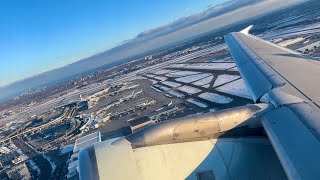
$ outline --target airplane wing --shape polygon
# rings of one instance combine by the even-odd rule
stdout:
[[[320,163],[320,120],[319,99],[320,65],[318,61],[290,50],[278,46],[248,34],[249,28],[241,32],[232,33],[225,36],[225,40],[241,74],[255,102],[260,103],[204,114],[191,116],[158,123],[143,129],[120,139],[101,142],[80,151],[78,157],[78,166],[80,179],[226,179],[319,179],[320,175],[319,167]],[[268,137],[258,135],[264,129]]]
[[[289,179],[319,179],[320,175],[319,167],[320,163],[320,107],[320,62],[313,58],[298,53],[263,40],[248,33],[249,29],[243,31],[231,33],[225,36],[225,40],[228,46],[232,56],[255,102],[265,102],[273,104],[275,109],[261,116],[262,124]]]

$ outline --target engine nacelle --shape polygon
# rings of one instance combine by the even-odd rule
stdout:
[[[202,140],[210,138],[216,138],[222,136],[229,136],[242,135],[248,131],[248,129],[253,129],[260,128],[261,124],[259,118],[259,114],[266,112],[274,108],[267,104],[253,104],[214,112],[198,115],[194,115],[176,119],[161,122],[145,128],[126,137],[114,142],[113,145],[127,144],[131,144],[133,148],[136,148],[164,144],[176,143]]]

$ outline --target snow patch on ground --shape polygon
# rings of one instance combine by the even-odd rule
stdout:
[[[179,90],[185,92],[189,94],[193,94],[201,92],[201,90],[200,89],[188,86],[182,86],[177,89]]]
[[[158,76],[156,76],[152,77],[158,80],[165,81],[167,78],[166,77]]]
[[[214,86],[212,87],[215,87],[223,84],[234,80],[240,77],[241,76],[233,75],[229,75],[223,74],[225,75],[219,75],[215,82],[214,81]]]
[[[209,73],[202,73],[204,74],[199,74],[188,76],[183,77],[179,78],[176,79],[176,81],[187,83],[193,82],[198,80],[201,79],[202,79],[210,75]]]
[[[208,88],[210,87],[210,84],[205,84],[207,85],[204,85],[201,87]]]
[[[238,68],[236,67],[234,67],[228,70],[229,71],[238,71]]]
[[[163,81],[162,84],[172,87],[176,88],[177,87],[178,87],[182,85],[179,83],[174,82],[170,81]]]
[[[159,71],[158,71],[153,74],[155,74],[160,75],[168,73],[172,71],[173,70],[168,70],[164,69]]]
[[[163,92],[161,90],[152,86],[151,87],[152,89],[158,92]]]
[[[299,38],[291,39],[287,40],[279,43],[278,45],[283,47],[287,47],[288,46],[299,42],[304,41],[304,38],[302,37],[297,37]]]
[[[170,91],[168,91],[168,95],[169,94],[176,97],[180,98],[184,98],[186,96],[182,94],[173,90]]]
[[[10,149],[4,146],[0,147],[0,153],[5,154],[9,154],[11,152]]]
[[[194,98],[190,98],[186,100],[188,102],[196,105],[202,108],[207,108],[208,106],[204,103],[198,100],[192,99]]]
[[[197,81],[191,84],[193,84],[197,86],[201,86],[207,84],[211,82],[214,76],[212,75],[207,77],[206,77]]]
[[[207,62],[222,63],[227,63],[231,62],[229,63],[234,62],[232,58],[230,57],[226,57],[221,59],[219,58],[220,59],[216,59],[214,58],[209,61],[204,61]]]
[[[180,68],[186,66],[188,64],[174,64],[169,67],[176,68]]]
[[[220,95],[215,93],[211,93],[205,92],[207,93],[203,93],[199,95],[200,98],[216,103],[222,104],[226,104],[231,102],[232,100],[233,99],[222,95]]]
[[[191,75],[198,74],[201,72],[187,71],[177,71],[169,73],[168,73],[164,76],[171,77],[178,77]]]
[[[233,82],[222,86],[216,89],[216,90],[230,94],[236,95],[237,96],[251,99],[251,97],[250,93],[247,88],[243,80],[244,79],[240,79]]]
[[[148,74],[144,76],[151,78],[155,77],[155,75]]]
[[[235,66],[235,63],[196,63],[194,64],[185,66],[184,68],[199,69],[208,69],[212,70],[217,69],[226,69],[231,68]]]
[[[171,89],[168,87],[157,84],[155,85],[154,86],[154,87],[159,88],[160,90],[167,91]]]
[[[151,84],[155,84],[159,82],[158,81],[151,79],[147,79],[153,83]]]

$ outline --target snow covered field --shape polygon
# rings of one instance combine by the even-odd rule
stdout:
[[[188,64],[174,64],[169,67],[176,68],[180,68],[186,66]]]
[[[204,74],[199,74],[188,76],[183,77],[179,78],[176,79],[176,81],[187,83],[190,83],[206,77],[211,75],[208,73],[202,73]]]
[[[178,87],[182,85],[179,83],[174,82],[170,81],[163,81],[162,84],[172,87],[176,88],[177,87]]]
[[[158,76],[156,76],[152,77],[158,80],[165,81],[167,78],[166,77]]]
[[[156,75],[146,74],[148,75],[144,75],[150,78],[156,77],[154,76]]]
[[[152,86],[151,87],[152,89],[158,92],[163,92],[161,90]]]
[[[184,98],[185,96],[184,95],[173,90],[169,91],[168,90],[168,94],[169,94],[176,97],[180,98]]]
[[[197,86],[203,86],[201,85],[209,84],[212,80],[214,76],[212,75],[209,76],[204,78],[197,81],[191,84],[193,84]]]
[[[159,90],[167,91],[171,89],[168,87],[156,84],[155,86],[154,84],[155,87],[161,89]]]
[[[222,104],[226,104],[231,102],[232,100],[233,99],[222,95],[220,95],[215,93],[211,93],[205,92],[207,93],[203,93],[199,95],[200,98],[216,103]]]
[[[159,82],[158,81],[151,79],[147,79],[153,83],[151,84],[155,84]]]
[[[236,67],[234,67],[228,70],[229,71],[238,71],[238,68]]]
[[[0,153],[4,154],[8,154],[12,151],[10,149],[4,146],[0,147]]]
[[[285,38],[289,38],[295,36],[295,37],[300,36],[308,35],[312,34],[316,34],[320,32],[319,26],[320,28],[320,23],[313,23],[315,24],[306,25],[302,25],[297,27],[291,28],[284,30],[283,29],[271,31],[261,35],[262,38],[265,39],[272,39]]]
[[[178,77],[191,75],[198,74],[201,72],[187,71],[176,71],[168,73],[164,76],[171,77]]]
[[[199,93],[198,97],[205,100],[216,103],[221,104],[227,104],[233,101],[233,98],[216,93],[210,92],[210,86],[211,82],[215,79],[214,83],[212,88],[218,91],[241,97],[250,98],[250,94],[239,75],[234,75],[234,71],[239,71],[234,62],[228,62],[222,61],[216,60],[218,61],[210,62],[182,63],[174,64],[169,67],[182,68],[189,68],[184,70],[175,70],[161,69],[155,72],[156,76],[152,77],[160,81],[163,86],[158,84],[154,84],[153,87],[159,91],[167,91],[167,95],[174,97],[183,98],[187,97],[186,101],[190,103],[200,107],[205,108],[209,107],[206,103],[202,102],[196,98],[188,97],[188,95],[184,95],[184,93],[191,95]],[[207,88],[207,90],[202,92],[201,88]],[[202,70],[212,70],[212,73],[207,71]],[[229,74],[229,71],[233,71],[232,74]],[[221,70],[225,70],[225,72],[221,72]],[[190,84],[190,85],[183,84],[185,83]]]
[[[194,64],[189,65],[183,67],[185,68],[198,69],[208,69],[212,70],[219,69],[226,69],[231,68],[237,65],[234,64],[236,63],[196,63]]]
[[[303,37],[298,37],[298,38],[286,40],[287,41],[283,41],[278,44],[279,46],[286,47],[293,44],[294,44],[305,40],[304,39]]]
[[[177,89],[179,90],[185,92],[189,94],[193,94],[201,92],[201,90],[200,89],[188,86],[182,86]]]
[[[169,70],[163,69],[154,73],[155,74],[160,75],[168,73],[172,71],[173,70]]]
[[[199,101],[192,98],[190,98],[186,100],[188,102],[196,105],[202,108],[207,108],[208,106],[204,103]]]
[[[204,85],[201,87],[208,88],[210,87],[210,84],[205,84],[207,85]]]
[[[244,79],[240,79],[233,82],[222,86],[216,89],[216,90],[230,94],[251,99],[251,96],[243,80]]]
[[[241,76],[234,75],[230,75],[224,74],[226,75],[219,75],[214,84],[214,87],[218,86],[223,84],[234,80],[240,77]]]

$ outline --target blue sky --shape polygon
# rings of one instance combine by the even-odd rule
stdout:
[[[0,87],[15,81],[66,65],[98,52],[109,49],[125,40],[133,38],[139,33],[145,30],[157,27],[171,22],[179,18],[203,11],[209,7],[227,0],[121,0],[99,0],[95,1],[85,0],[62,0],[58,1],[50,0],[19,0],[1,0],[0,6]]]

